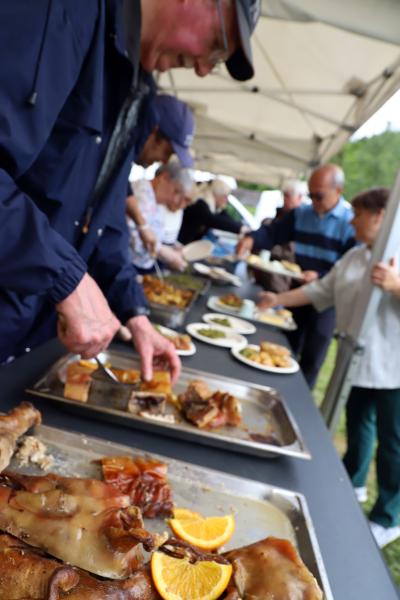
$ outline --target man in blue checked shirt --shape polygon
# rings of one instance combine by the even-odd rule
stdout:
[[[304,282],[309,282],[326,274],[339,258],[355,244],[354,231],[350,223],[353,216],[350,205],[342,198],[344,183],[344,174],[341,168],[331,163],[314,170],[308,182],[311,205],[302,205],[290,212],[280,220],[261,227],[244,238],[238,243],[237,252],[239,256],[253,249],[269,249],[278,244],[284,244],[294,241],[296,262],[303,270]],[[294,317],[298,326],[297,330],[288,334],[293,351],[299,357],[300,365],[310,388],[314,386],[319,370],[324,360],[332,335],[335,323],[334,309],[329,309],[319,313],[311,306],[294,309]]]

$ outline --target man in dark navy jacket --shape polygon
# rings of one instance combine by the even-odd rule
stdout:
[[[244,80],[253,75],[249,39],[259,12],[259,0],[60,0],[3,0],[0,4],[0,288],[0,363],[22,353],[56,334],[68,349],[89,358],[107,347],[122,321],[129,327],[142,360],[143,377],[150,378],[153,355],[164,355],[169,359],[174,377],[179,373],[180,363],[170,345],[154,331],[146,317],[147,308],[141,287],[136,282],[136,274],[127,257],[127,236],[124,213],[127,181],[140,101],[147,92],[141,79],[139,63],[147,72],[181,66],[193,67],[198,75],[206,75],[220,59],[226,61],[232,76]]]

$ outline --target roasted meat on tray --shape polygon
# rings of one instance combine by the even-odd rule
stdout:
[[[8,466],[12,456],[16,448],[18,438],[24,434],[33,426],[41,423],[41,416],[39,411],[35,409],[33,405],[28,402],[23,402],[5,415],[0,416],[0,472],[4,470]]]
[[[139,543],[147,550],[151,550],[161,542],[160,536],[153,535],[144,529],[140,509],[132,505],[129,496],[123,494],[116,488],[106,483],[92,479],[65,478],[52,474],[40,477],[28,476],[7,472],[0,476],[0,529],[19,538],[57,558],[101,576],[119,579],[128,576],[143,564],[143,557]]]
[[[150,458],[134,458],[121,456],[123,457],[107,457],[100,459],[104,480],[117,488],[120,492],[129,496],[132,504],[140,508],[144,517],[171,516],[173,507],[172,496],[172,491],[166,479],[167,471],[167,464]]]
[[[82,570],[62,563],[44,554],[40,551],[7,534],[0,534],[0,599],[5,600],[159,600],[160,598],[153,585],[149,571],[146,567],[138,569],[128,578],[121,581],[99,579]]]
[[[224,556],[233,564],[233,577],[223,598],[227,600],[322,600],[323,596],[316,580],[304,564],[296,550],[289,541],[272,537],[265,539],[245,547],[225,553]]]
[[[201,381],[192,381],[189,385],[186,391],[178,396],[178,401],[181,407],[181,410],[186,419],[200,428],[218,428],[226,425],[231,426],[238,426],[242,422],[239,402],[234,396],[226,392],[219,391],[211,392],[205,382]]]

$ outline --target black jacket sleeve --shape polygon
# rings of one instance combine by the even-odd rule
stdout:
[[[286,244],[294,240],[295,211],[293,210],[279,220],[274,221],[268,225],[263,225],[257,230],[250,234],[254,241],[254,249],[271,249],[273,246]]]

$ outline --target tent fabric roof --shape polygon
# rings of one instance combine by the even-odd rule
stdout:
[[[279,186],[284,178],[299,175],[326,161],[338,151],[346,141],[400,86],[400,0],[277,0],[263,0],[261,17],[253,38],[253,47],[256,75],[251,81],[243,83],[232,81],[223,65],[202,81],[191,72],[179,69],[160,75],[158,82],[163,90],[177,95],[191,105],[196,115],[196,132],[195,139],[196,167],[254,182]]]

